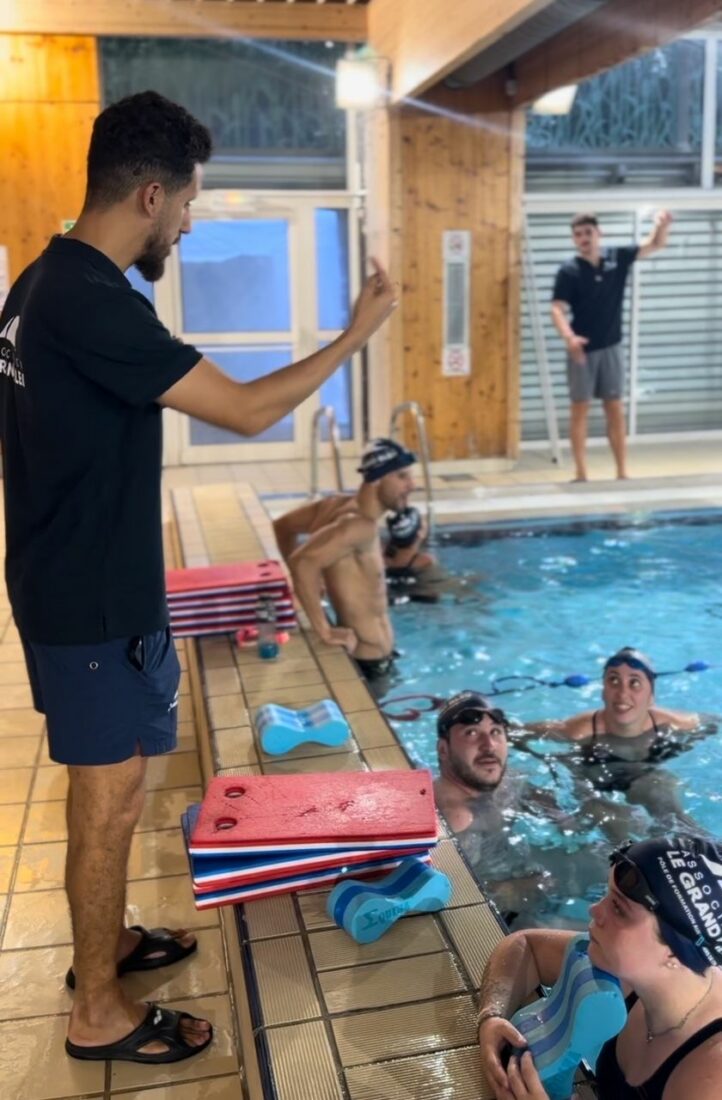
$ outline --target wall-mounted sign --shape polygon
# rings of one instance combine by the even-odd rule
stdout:
[[[467,230],[452,230],[443,232],[443,327],[442,374],[447,377],[470,375],[469,318],[470,305],[469,298],[471,241],[471,232]]]

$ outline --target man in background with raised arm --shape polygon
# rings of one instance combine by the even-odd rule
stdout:
[[[575,465],[575,481],[587,481],[586,448],[589,405],[593,397],[603,401],[608,437],[615,461],[617,478],[626,479],[626,429],[623,400],[624,380],[624,357],[622,347],[622,314],[627,277],[634,262],[652,255],[666,246],[672,216],[667,210],[656,213],[652,232],[641,245],[602,248],[602,233],[596,215],[589,213],[577,214],[570,223],[577,254],[560,266],[555,279],[551,309],[552,319],[567,348],[567,370],[571,406],[570,419],[570,436]]]

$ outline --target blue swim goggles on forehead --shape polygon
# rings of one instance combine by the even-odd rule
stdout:
[[[680,936],[687,941],[697,945],[701,940],[718,955],[720,954],[720,945],[703,935],[696,936],[691,928],[678,922],[665,911],[638,865],[626,854],[634,842],[629,841],[611,853],[609,860],[612,867],[614,884],[624,897],[640,905],[660,918]]]
[[[448,732],[452,726],[458,724],[467,725],[476,725],[480,724],[485,716],[489,716],[494,723],[506,727],[508,723],[506,716],[502,710],[497,708],[493,709],[485,709],[470,706],[466,707],[455,713],[443,722],[442,728],[444,732]]]

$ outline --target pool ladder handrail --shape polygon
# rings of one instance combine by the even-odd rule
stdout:
[[[417,433],[419,446],[419,456],[424,480],[427,512],[428,540],[433,541],[435,534],[435,522],[433,510],[433,497],[431,481],[430,458],[425,416],[418,402],[412,401],[408,401],[397,404],[392,410],[390,420],[389,435],[393,440],[398,434],[398,421],[403,414],[410,413],[414,421]]]
[[[324,420],[328,423],[329,433],[329,440],[331,444],[337,490],[340,494],[344,492],[343,480],[340,451],[340,435],[334,409],[329,405],[318,407],[312,418],[310,490],[309,496],[312,500],[320,495],[319,484],[319,451],[321,424]]]

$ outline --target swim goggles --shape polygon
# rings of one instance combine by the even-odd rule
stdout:
[[[656,896],[640,868],[626,853],[632,845],[631,841],[613,851],[609,857],[613,870],[613,879],[616,887],[626,898],[640,905],[660,918],[685,940],[697,946],[704,944],[718,956],[722,955],[722,945],[701,934],[697,935],[689,926],[685,926],[668,915],[662,904]]]
[[[453,725],[461,724],[467,726],[480,724],[485,716],[489,716],[495,724],[508,727],[508,720],[504,712],[500,709],[485,709],[477,707],[465,707],[444,719],[440,725],[440,729],[443,734],[448,733]]]
[[[604,672],[611,668],[615,668],[622,665],[626,665],[635,670],[643,672],[653,685],[656,678],[657,674],[647,663],[638,657],[633,656],[632,653],[620,653],[613,656],[608,659],[604,666]]]

